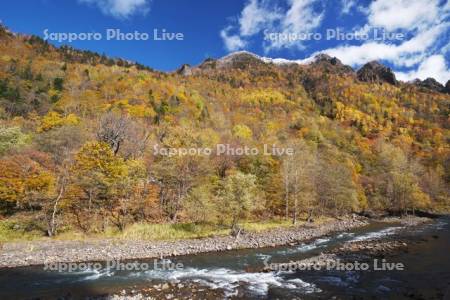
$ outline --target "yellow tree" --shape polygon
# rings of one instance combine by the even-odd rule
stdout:
[[[120,183],[126,179],[128,175],[128,171],[127,166],[121,157],[115,156],[109,145],[103,142],[87,142],[80,150],[75,157],[74,164],[71,171],[71,183],[68,194],[71,199],[70,205],[77,218],[78,225],[84,230],[88,230],[91,224],[82,225],[81,215],[84,211],[89,215],[100,213],[104,218],[102,208],[111,207],[112,202],[116,200],[116,196],[120,191]]]

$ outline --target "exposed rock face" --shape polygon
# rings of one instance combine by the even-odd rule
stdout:
[[[208,58],[202,62],[198,67],[198,68],[203,69],[215,69],[217,64],[217,61],[215,59],[211,58]]]
[[[396,79],[395,75],[390,68],[383,65],[376,61],[373,61],[366,64],[357,72],[357,76],[359,80],[366,82],[376,83],[380,83],[385,82],[394,85],[398,84]]]
[[[300,66],[302,67],[310,67],[326,73],[341,74],[355,74],[354,70],[349,66],[342,63],[338,58],[330,56],[326,54],[318,54],[309,64],[301,60],[291,60],[280,58],[276,58],[262,57],[247,51],[238,51],[218,59],[207,59],[197,67],[192,69],[193,73],[197,70],[205,71],[219,69],[233,69],[270,71],[275,67],[288,68]]]
[[[236,52],[226,56],[218,60],[217,61],[217,67],[220,68],[230,67],[243,69],[247,67],[258,66],[266,64],[256,55],[252,53],[244,51],[239,51],[241,52]]]
[[[440,83],[433,78],[428,78],[422,81],[418,79],[417,79],[412,83],[415,85],[419,87],[424,88],[438,92],[445,92],[446,88]]]
[[[314,64],[324,63],[328,63],[335,66],[344,66],[341,61],[337,58],[336,57],[332,57],[326,54],[317,54],[319,55],[315,56]]]
[[[182,75],[185,76],[189,76],[193,74],[191,66],[188,64],[183,64],[177,71],[177,73]]]
[[[445,91],[446,93],[450,94],[450,80],[448,80],[445,86]]]
[[[319,67],[326,71],[330,72],[334,72],[340,74],[350,73],[354,73],[354,71],[350,66],[346,65],[343,64],[338,58],[329,56],[330,55],[324,54],[318,54],[315,58],[313,63],[312,64],[313,67]]]

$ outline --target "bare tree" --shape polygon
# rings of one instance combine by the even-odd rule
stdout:
[[[291,170],[292,160],[287,158],[283,160],[282,168],[285,193],[285,219],[287,220],[289,217],[289,194],[290,188],[291,182],[290,184]]]
[[[299,202],[304,209],[308,209],[308,221],[310,221],[312,217],[312,212],[316,196],[315,189],[315,179],[317,166],[316,156],[312,148],[302,141],[291,145],[294,150],[294,155],[286,157],[283,162],[283,176],[285,191],[285,199],[286,219],[289,215],[289,202],[293,200],[292,215],[292,222],[296,225],[298,214],[298,210]]]
[[[107,143],[113,151],[116,156],[119,150],[125,159],[135,158],[142,155],[148,142],[150,136],[148,128],[145,124],[139,124],[135,121],[131,120],[127,115],[108,112],[101,117],[99,123],[96,135],[98,140]]]
[[[122,144],[120,152],[126,160],[130,159],[134,159],[142,156],[148,144],[150,136],[150,132],[149,128],[144,125],[139,124],[133,121],[131,121],[128,127],[125,138]]]
[[[127,135],[129,129],[131,125],[131,122],[127,115],[122,114],[120,115],[112,112],[108,112],[102,116],[100,120],[96,135],[98,140],[106,143],[110,146],[116,156],[119,150]]]
[[[68,184],[68,169],[63,167],[58,177],[57,184],[57,196],[48,203],[49,208],[47,209],[49,216],[46,215],[48,225],[47,234],[51,237],[57,234],[58,223],[57,220],[57,216],[59,212],[59,207],[61,199],[62,199]]]

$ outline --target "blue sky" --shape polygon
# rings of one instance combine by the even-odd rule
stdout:
[[[3,2],[0,14],[0,20],[14,32],[35,34],[45,38],[44,29],[49,33],[99,33],[103,36],[99,40],[63,42],[76,48],[87,49],[140,62],[158,70],[171,71],[186,63],[196,65],[208,57],[221,57],[232,51],[247,50],[262,56],[289,59],[303,63],[321,51],[337,57],[347,64],[357,67],[371,60],[379,60],[393,68],[400,79],[407,80],[432,76],[444,83],[450,78],[449,65],[450,57],[449,30],[450,0],[333,0],[173,0],[69,0],[65,1],[49,0],[17,0]],[[106,39],[106,29],[118,29],[124,33],[132,32],[149,33],[149,40],[118,41]],[[157,41],[153,39],[154,29],[183,34],[183,40]],[[59,41],[51,40],[53,44],[60,45]]]

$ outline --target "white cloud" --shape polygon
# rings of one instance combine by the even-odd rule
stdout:
[[[450,41],[448,42],[447,43],[447,44],[441,48],[440,53],[445,55],[446,54],[450,52]]]
[[[352,9],[357,5],[356,0],[341,0],[342,11],[342,14],[349,14]]]
[[[320,51],[318,52],[328,54],[337,57],[345,63],[353,66],[357,66],[373,60],[385,60],[397,66],[402,66],[411,67],[421,62],[427,55],[441,35],[449,28],[450,23],[445,23],[431,28],[418,34],[418,35],[398,45],[372,41],[364,43],[360,45],[346,45]],[[311,56],[314,56],[319,53],[315,53]]]
[[[408,76],[432,76],[441,81],[448,75],[445,61],[450,48],[448,40],[448,34],[450,26],[450,0],[383,0],[371,1],[369,5],[361,7],[356,0],[339,0],[341,14],[349,14],[357,9],[363,16],[362,20],[346,33],[356,32],[369,34],[370,39],[363,41],[355,41],[341,42],[337,47],[325,49],[314,53],[308,58],[294,61],[301,63],[311,61],[313,57],[319,53],[326,53],[332,56],[336,56],[346,64],[356,67],[373,60],[385,61],[391,64],[394,69],[407,68],[412,71],[397,73],[404,78]],[[260,39],[263,32],[265,38],[270,35],[279,38],[271,39],[262,39],[261,43],[266,53],[275,50],[285,49],[304,50],[312,40],[292,40],[288,36],[306,36],[317,31],[321,26],[325,16],[324,8],[330,8],[324,0],[248,0],[246,4],[235,22],[230,24],[221,31],[222,38],[227,49],[231,51],[242,49],[254,41]],[[404,34],[404,40],[375,39],[374,34],[377,29],[378,36],[382,30],[386,33]],[[288,4],[281,7],[280,3]]]
[[[239,20],[240,30],[240,34],[244,36],[250,36],[255,34],[259,32],[263,29],[264,25],[270,24],[280,18],[281,16],[277,11],[276,7],[270,7],[270,2],[263,0],[261,3],[257,0],[250,0],[244,8],[241,13]]]
[[[417,78],[423,80],[429,77],[432,77],[444,85],[450,78],[450,70],[449,70],[444,57],[441,55],[432,55],[424,60],[419,66],[417,70],[415,70],[408,72],[395,72],[398,79],[405,81],[409,81],[413,80]]]
[[[425,1],[379,0],[370,4],[368,15],[368,22],[360,31],[368,33],[373,26],[382,27],[389,31],[399,31],[408,35],[409,39],[399,43],[390,43],[386,41],[378,41],[370,40],[357,45],[344,45],[316,52],[304,61],[308,61],[319,53],[325,53],[339,58],[346,64],[356,67],[373,60],[387,61],[397,67],[416,68],[408,72],[397,72],[402,79],[417,77],[423,79],[427,77],[434,77],[439,81],[446,81],[449,77],[444,58],[449,46],[447,35],[450,27],[450,22],[446,21],[448,18],[449,2],[445,3],[446,7],[439,7],[438,1],[432,0],[423,5]]]
[[[318,1],[314,0],[289,0],[290,5],[289,9],[281,20],[280,26],[275,27],[273,32],[287,33],[285,34],[293,33],[300,34],[313,32],[321,23],[323,19],[323,12],[319,13],[315,11],[313,6]],[[285,48],[295,46],[301,49],[304,47],[299,41],[287,41],[282,39],[280,40],[272,41],[266,49],[266,51],[273,49]]]
[[[314,0],[290,0],[291,7],[287,12],[285,17],[282,21],[282,28],[285,30],[291,30],[294,32],[298,32],[304,30],[313,30],[319,26],[323,18],[323,14],[315,12],[313,6],[316,1]]]
[[[229,34],[229,31],[233,29],[231,27],[227,27],[220,32],[221,37],[224,42],[225,46],[228,51],[234,51],[242,49],[246,46],[246,42],[239,37],[241,36],[237,35]]]
[[[149,0],[79,0],[80,3],[85,3],[98,6],[104,15],[109,15],[119,19],[124,19],[128,18],[133,15],[138,14],[145,15],[149,10]]]
[[[288,5],[287,9],[283,9],[277,6],[275,1],[271,0],[249,0],[244,7],[235,25],[229,25],[221,31],[221,36],[228,50],[234,49],[240,49],[248,44],[248,40],[266,30],[272,33],[280,34],[293,32],[298,34],[310,32],[318,27],[323,19],[323,15],[314,10],[314,5],[322,0],[287,0]],[[299,48],[303,47],[299,41],[279,40],[271,41],[264,41],[264,46],[267,52],[272,49],[288,48],[294,46]],[[229,35],[229,31],[235,31],[240,34]],[[231,45],[236,45],[241,47],[228,47]]]
[[[368,21],[370,25],[374,26],[383,27],[390,31],[401,29],[412,30],[435,22],[438,17],[439,7],[439,0],[429,0],[425,1],[421,0],[379,0],[377,1],[373,1],[369,7]]]

